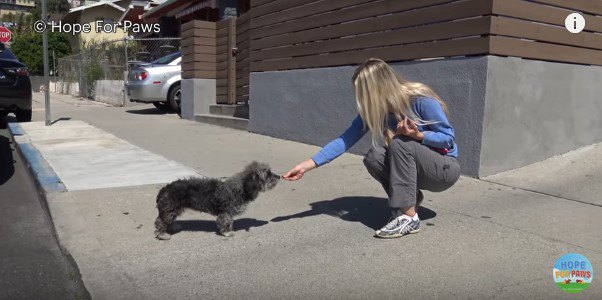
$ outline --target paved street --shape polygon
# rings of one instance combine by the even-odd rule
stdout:
[[[62,253],[52,232],[51,225],[38,199],[35,188],[22,161],[11,143],[5,121],[0,119],[0,255],[0,299],[84,299],[88,296],[81,282],[78,271]],[[14,121],[13,117],[8,117],[8,121]]]
[[[577,295],[564,294],[556,286],[551,276],[554,262],[564,253],[575,252],[585,255],[597,271],[602,265],[602,209],[592,193],[567,193],[572,189],[589,189],[592,182],[601,182],[599,169],[585,171],[549,185],[518,185],[512,178],[535,178],[538,170],[528,169],[486,180],[463,178],[451,189],[442,193],[428,193],[419,214],[423,225],[419,234],[396,240],[379,240],[372,237],[373,231],[388,220],[384,191],[364,169],[361,157],[345,154],[331,164],[308,173],[300,182],[282,182],[273,190],[264,194],[235,222],[236,237],[226,238],[214,234],[214,218],[189,211],[178,222],[184,228],[169,241],[157,241],[152,234],[156,215],[155,198],[161,184],[72,191],[50,194],[48,202],[60,240],[77,262],[87,288],[94,299],[141,299],[270,298],[481,299],[485,298],[590,299],[602,297],[602,280],[596,274],[589,289]],[[161,113],[149,105],[117,108],[53,94],[53,118],[81,120],[139,147],[194,169],[201,174],[214,177],[230,176],[252,160],[268,162],[275,172],[282,172],[316,152],[317,147],[179,119],[177,115]],[[41,94],[35,94],[34,120],[42,121]],[[577,154],[580,159],[594,160],[598,147]],[[562,160],[574,160],[572,154]]]

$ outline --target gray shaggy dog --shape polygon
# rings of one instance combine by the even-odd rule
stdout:
[[[263,163],[252,162],[241,172],[224,180],[209,178],[194,178],[177,180],[167,185],[160,190],[157,197],[157,207],[159,214],[155,222],[156,229],[155,234],[157,239],[163,240],[170,239],[168,231],[176,218],[186,209],[191,209],[217,216],[217,229],[220,234],[227,237],[233,236],[233,216],[243,213],[247,204],[255,200],[260,192],[272,189],[282,177],[273,173],[268,165]]]

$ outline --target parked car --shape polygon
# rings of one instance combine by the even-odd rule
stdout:
[[[2,43],[0,43],[0,117],[4,117],[10,113],[14,113],[19,122],[27,122],[31,121],[32,115],[32,92],[31,83],[27,66],[17,60],[16,56]]]
[[[158,108],[162,110],[169,110],[180,111],[181,92],[181,65],[180,65],[182,57],[180,52],[175,52],[154,61],[148,64],[139,64],[135,67],[131,69],[128,75],[127,92],[131,102],[153,103]]]

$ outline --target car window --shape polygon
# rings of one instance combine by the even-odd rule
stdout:
[[[159,65],[168,64],[170,63],[181,56],[180,52],[176,52],[160,58],[150,63],[152,64]]]
[[[180,65],[182,57],[181,56],[177,58],[176,59],[169,63],[169,65]]]
[[[5,48],[5,50],[1,53],[0,54],[0,59],[4,59],[17,60],[16,56],[9,50],[11,49]]]

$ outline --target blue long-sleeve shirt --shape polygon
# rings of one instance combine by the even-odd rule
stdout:
[[[441,148],[448,149],[447,155],[453,157],[458,157],[458,148],[454,141],[455,136],[453,128],[449,122],[439,102],[434,99],[425,97],[421,97],[415,99],[412,103],[413,112],[421,119],[432,123],[425,125],[417,125],[418,129],[423,133],[424,137],[421,143],[432,148]],[[328,163],[344,153],[362,138],[368,130],[364,130],[363,121],[359,115],[358,115],[344,133],[336,139],[330,142],[311,158],[319,166]],[[396,122],[389,122],[388,126],[395,132]]]

